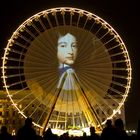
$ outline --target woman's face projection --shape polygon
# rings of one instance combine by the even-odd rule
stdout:
[[[75,58],[76,60],[77,50],[77,42],[75,36],[71,35],[73,34],[67,33],[66,35],[59,37],[58,41],[57,52],[57,56],[60,64],[65,64],[70,65],[74,64]]]

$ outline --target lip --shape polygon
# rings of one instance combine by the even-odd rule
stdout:
[[[73,57],[65,57],[68,59],[73,60]]]

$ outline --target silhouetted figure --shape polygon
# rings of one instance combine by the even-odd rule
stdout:
[[[3,126],[1,127],[0,140],[12,140],[12,135],[8,133],[7,128],[6,126]]]
[[[90,127],[90,133],[89,140],[100,140],[100,136],[99,135],[95,133],[95,127],[91,126],[93,127]]]
[[[19,129],[16,136],[16,140],[37,140],[37,136],[35,131],[32,127],[32,118],[27,118],[25,121],[25,122],[24,126]]]
[[[67,131],[66,133],[62,134],[59,139],[60,140],[69,140],[70,139],[69,134]]]
[[[116,134],[117,136],[116,131],[113,125],[112,126],[112,122],[109,118],[109,120],[107,120],[106,125],[106,127],[102,130],[101,137],[102,140],[117,140]]]
[[[43,139],[46,140],[57,140],[58,139],[57,135],[53,134],[51,128],[48,128],[44,134]]]
[[[83,132],[83,136],[82,137],[81,136],[82,140],[87,140],[87,136],[86,132]]]
[[[122,119],[118,118],[120,119],[115,120],[115,126],[117,134],[117,139],[120,140],[128,140],[129,138],[125,130],[124,129],[124,125]]]

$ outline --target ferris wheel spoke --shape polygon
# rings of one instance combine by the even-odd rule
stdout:
[[[111,95],[109,94],[107,94],[107,98],[108,97],[114,101],[114,103],[118,105],[119,107],[120,102],[119,104],[119,100],[118,100]]]
[[[44,16],[47,20],[49,24],[50,28],[53,28],[53,26],[50,20],[48,14],[47,16],[47,12]]]
[[[100,103],[101,105],[104,104],[104,107],[108,109],[111,109],[113,111],[112,105],[111,105],[112,103],[111,102],[107,102],[106,100],[104,100],[104,98],[101,97],[96,91],[93,92],[97,95],[95,97],[93,97],[93,100],[94,98],[98,98],[95,100],[95,103],[97,101],[98,104]],[[87,90],[90,89],[89,85],[85,85],[85,87]],[[92,89],[91,90],[92,90]],[[98,101],[97,100],[98,100]]]
[[[21,99],[16,102],[16,104],[17,104],[29,97],[33,95],[32,94],[31,92],[25,96]]]
[[[96,104],[98,107],[95,108],[97,108],[96,110],[97,114],[99,114],[99,111],[98,113],[97,109],[99,109],[102,114],[102,111],[107,119],[109,117],[109,113],[108,115],[107,113],[104,109],[100,103],[99,105],[99,101],[98,103],[95,99],[93,99]],[[101,116],[100,118],[102,118]],[[94,107],[94,106],[93,105],[93,107]],[[111,109],[112,109],[112,108],[111,107]]]
[[[66,12],[65,14],[65,9],[61,9],[61,13],[63,21],[63,25],[65,26],[66,24],[65,20],[65,16]]]
[[[102,30],[100,29],[105,29],[103,27],[103,23],[102,23],[95,33],[96,36],[98,36],[98,33]]]
[[[28,60],[27,65],[30,61],[30,63],[40,63],[41,65],[41,62],[43,66],[43,64],[42,59],[46,59],[46,58],[45,56],[42,56],[42,52],[40,55],[37,51],[36,55],[35,53],[29,56],[29,61]],[[49,62],[52,58],[52,56],[51,56],[47,58],[47,59]],[[37,60],[35,62],[30,60],[33,60],[31,59]]]
[[[31,25],[36,31],[39,35],[41,32],[39,29],[39,28],[36,27],[35,23],[32,22]]]
[[[121,75],[117,74],[112,75],[116,78],[126,79],[130,79],[126,76]]]
[[[15,61],[20,62],[24,62],[24,60],[17,58],[8,57],[7,60],[8,61]]]
[[[46,51],[46,43],[44,43],[45,37],[43,37],[41,34],[40,38],[37,39],[36,41],[37,45],[43,47]],[[31,37],[36,38],[36,35],[35,37],[31,31],[29,31],[29,28],[28,30],[26,26],[25,30]],[[52,48],[52,47],[49,48],[53,51],[54,51]],[[42,41],[39,39],[41,38],[43,38],[42,40],[44,41]],[[50,50],[49,52],[52,54],[52,52]],[[51,45],[49,46],[55,46],[53,45],[49,44]],[[43,53],[45,52],[43,51],[42,51]],[[21,47],[20,43],[19,44]],[[49,43],[50,43],[50,42],[49,41]],[[23,46],[23,45],[22,44],[22,46]],[[47,49],[47,51],[48,51],[48,50]]]
[[[19,85],[23,83],[27,83],[26,82],[25,80],[21,80],[23,81],[16,82],[9,85],[8,86],[9,88],[15,86]]]
[[[85,75],[87,75],[89,79],[91,74],[91,77],[95,75],[95,76],[102,77],[107,77],[105,78],[109,77],[108,78],[112,77],[112,71],[109,71],[108,74],[105,70],[104,73],[100,74],[102,73],[99,71],[95,71],[94,69],[91,73],[91,70],[87,70],[88,69],[84,70],[82,70],[84,71],[80,73],[83,73],[83,77]],[[86,74],[85,72],[86,71]],[[115,74],[114,73],[114,75],[115,75]]]
[[[35,36],[28,28],[31,24],[32,23],[29,23],[27,28],[27,26],[21,26],[21,27],[20,31],[23,32],[25,31],[26,32],[30,35],[31,38],[36,38],[36,34]]]
[[[55,22],[56,20],[56,25],[59,26],[59,23],[57,17],[57,15],[54,11]]]
[[[98,39],[101,40],[107,35],[110,33],[110,30],[108,30],[104,33],[106,34],[104,34]]]
[[[73,129],[76,125],[74,116],[75,112],[74,103],[72,102],[71,101],[72,105],[72,108],[73,112],[72,116],[73,124]],[[70,86],[71,84],[74,89],[74,85],[72,84],[73,82],[72,75],[69,75],[69,78]],[[71,99],[74,100],[73,97],[74,99],[73,95],[74,96],[72,93],[71,95]],[[73,93],[75,94],[75,92]]]
[[[10,53],[15,53],[15,55],[18,54],[22,56],[26,55],[24,54],[26,53],[23,53],[17,50],[12,48],[12,50],[10,47],[9,53],[12,52]]]
[[[85,22],[83,26],[83,28],[84,30],[88,21],[89,19],[90,21],[90,17],[87,17]]]
[[[96,105],[98,105],[99,108],[100,108],[101,112],[103,111],[106,116],[106,118],[108,118],[110,114],[107,113],[108,110],[109,110],[113,112],[114,109],[114,107],[111,105],[114,104],[114,101],[112,102],[106,99],[103,99],[101,96],[98,95],[97,93],[96,96],[97,97],[96,100],[94,99],[93,100],[95,100]],[[96,106],[97,109],[96,112],[98,109]],[[102,107],[102,106],[104,106]],[[93,106],[94,107],[94,106]],[[104,107],[104,108],[103,108]]]
[[[97,91],[94,93],[98,92],[96,93],[100,94],[98,93],[102,94],[102,98],[105,97],[106,93],[104,92],[105,90],[104,91],[102,87],[100,90],[100,87],[97,87],[99,86],[94,84],[94,86],[92,85],[92,90],[93,90]],[[87,85],[91,85],[91,83],[88,79],[87,81],[85,77],[84,81],[85,80],[84,84],[88,83],[89,84]],[[117,103],[119,102],[116,100],[111,96],[109,96],[109,97],[115,101]],[[106,95],[108,96],[108,94]],[[83,75],[83,77],[84,77],[84,76]],[[89,87],[90,86],[88,86],[88,87]]]
[[[25,90],[29,89],[27,88],[29,87],[25,87],[21,89],[13,92],[13,93],[10,95],[14,97],[15,96],[16,96]]]
[[[86,48],[89,47],[87,45],[90,39],[90,41],[91,41],[93,37],[92,38],[89,31],[85,36],[84,35],[82,40],[81,38],[82,41],[80,45],[81,47],[79,49],[79,54],[82,56],[86,55],[85,54],[85,49],[86,51],[90,49]],[[94,22],[91,27],[91,30],[95,24],[95,22]],[[85,48],[85,46],[86,46],[86,47]]]
[[[96,60],[96,59],[91,59],[92,60],[92,63],[99,63],[101,60],[104,61],[110,58],[110,57],[114,57],[119,55],[122,55],[123,54],[124,55],[125,52],[122,52],[121,53],[120,52],[116,54],[111,54],[110,56],[108,56],[105,54],[105,52],[102,52],[101,54],[95,55],[95,56],[98,56],[98,59]],[[88,63],[91,64],[89,63],[89,60],[84,59],[82,61],[83,64],[86,64],[87,63],[88,64]],[[122,59],[118,60],[118,62],[125,62],[126,61],[126,59],[122,60]],[[100,56],[102,54],[103,55],[102,57]],[[103,54],[105,54],[104,56]],[[94,55],[93,56],[94,56]],[[82,59],[82,58],[81,58]]]
[[[54,89],[55,91],[54,86],[53,84],[49,86],[51,87],[47,88],[47,87],[43,89],[48,91],[48,92],[47,94],[43,93],[42,97],[43,97],[42,103],[43,102],[47,104],[48,103],[49,104],[51,99],[53,99],[55,95],[53,96],[49,93],[54,93]],[[31,84],[31,87],[36,86],[36,84]],[[44,87],[45,85],[46,84],[41,85]],[[36,89],[35,87],[34,91],[38,90]]]
[[[42,58],[46,58],[46,55],[47,55],[48,58],[52,58],[53,55],[54,49],[52,49],[52,47],[50,47],[50,50],[46,49],[45,44],[44,44],[44,47],[40,47],[40,46],[42,46],[41,44],[38,43],[38,45],[32,45],[32,47],[35,47],[36,49],[34,51],[32,51],[32,54],[29,53],[29,59],[31,57],[31,58],[33,57],[36,58],[37,60],[39,59],[39,60],[42,60]],[[46,54],[44,50],[46,50],[49,53],[49,55]],[[39,46],[40,48],[38,48]],[[43,49],[42,51],[41,49]],[[50,51],[50,50],[52,50]],[[45,54],[43,55],[43,54]],[[28,57],[28,56],[27,57]]]
[[[99,88],[99,84],[104,90],[107,89],[108,89],[108,83],[104,83],[99,81],[98,79],[94,79],[95,80],[91,79],[91,76],[90,78],[86,78],[87,75],[84,75],[86,76],[82,76],[84,77],[91,82],[93,86],[96,85],[98,85]],[[92,87],[91,84],[90,86]],[[92,77],[94,78],[94,76]]]
[[[104,84],[110,83],[110,79],[104,78],[104,79],[101,77],[94,75],[92,75],[92,78],[96,80],[97,78],[97,81],[102,81],[103,85]],[[114,85],[118,85],[118,86],[126,88],[126,85],[113,80],[112,82]],[[85,76],[84,72],[83,73]],[[82,74],[82,73],[81,72],[81,74]],[[88,76],[88,75],[87,74],[87,76]]]
[[[80,60],[81,58],[83,58],[83,57],[86,58],[86,57],[84,57],[84,56],[88,56],[85,54],[86,51],[87,53],[89,52],[89,53],[91,53],[91,51],[93,51],[93,48],[91,48],[91,46],[87,45],[88,44],[88,42],[91,42],[93,37],[91,35],[89,32],[86,34],[82,36],[80,35],[80,38],[83,38],[81,39],[82,40],[81,43],[79,44],[80,47],[79,47],[79,56],[78,56]],[[86,46],[86,47],[85,47]],[[93,47],[93,46],[92,47]],[[83,57],[82,57],[83,56]]]
[[[45,104],[51,104],[53,100],[53,98],[51,96],[49,97],[46,96],[43,100],[47,99],[49,101]],[[39,122],[45,113],[47,113],[49,109],[48,110],[46,109],[45,108],[41,114],[40,118],[38,119],[37,123],[39,123]]]
[[[97,53],[96,55],[92,55],[91,57],[87,57],[87,60],[86,58],[85,60],[86,57],[84,58],[81,57],[81,62],[78,63],[85,65],[92,67],[93,66],[89,64],[97,64],[95,63],[99,64],[103,62],[104,59],[105,63],[110,63],[112,62],[107,61],[111,58],[105,54],[105,55],[101,57],[100,56],[99,57]],[[92,57],[92,56],[93,56],[94,57]],[[96,61],[96,59],[97,59],[97,60]],[[82,65],[81,64],[81,66],[82,66]]]
[[[38,67],[39,65],[43,67],[44,66],[46,66],[51,59],[48,59],[48,62],[45,64],[44,65],[42,61],[38,61],[40,59],[37,59],[37,61],[33,61],[30,60],[26,62],[26,64],[25,68],[33,68],[30,66]],[[55,69],[57,67],[53,64],[49,64],[51,65],[47,68],[46,69],[52,68]],[[29,58],[33,58],[35,60],[37,58],[33,56]],[[38,66],[33,66],[36,64]]]
[[[35,114],[38,110],[42,103],[40,102],[36,107],[33,112],[28,116],[31,118],[32,118],[33,114]]]
[[[40,17],[41,16],[36,16],[38,17],[34,20],[37,22],[38,21],[39,22],[41,26],[44,31],[47,29]]]
[[[31,102],[27,103],[29,104],[25,106],[21,111],[23,112],[28,109],[29,106],[35,102],[36,99],[37,101],[37,98],[34,98]],[[32,94],[32,93],[31,92],[31,94]]]
[[[107,67],[109,71],[110,70],[112,65],[112,62],[106,62],[102,63],[104,62],[96,63],[94,63],[90,62],[92,63],[88,62],[88,64],[86,63],[84,64],[83,62],[82,66],[79,67],[85,69],[83,68],[87,69],[85,68],[86,66],[88,70],[88,68],[92,68],[91,69],[94,67],[90,65],[94,65],[95,70],[97,67],[97,69],[100,68],[102,69],[103,67],[106,71]]]
[[[58,125],[60,117],[60,112],[58,112],[58,115],[56,121],[55,127],[57,130],[58,126]]]
[[[25,67],[21,66],[6,66],[5,69],[9,69],[7,70],[12,69],[23,69]]]
[[[79,27],[79,24],[80,20],[84,15],[83,14],[83,10],[79,11],[78,10],[78,15],[79,13],[76,26]],[[84,24],[85,24],[85,23],[84,22]]]
[[[82,109],[80,103],[78,99],[78,95],[76,91],[75,93],[76,95],[76,99],[78,104],[79,112],[82,112]],[[79,117],[81,122],[82,127],[86,126],[84,125],[84,121],[82,119],[82,115],[81,113]]]
[[[27,49],[27,46],[26,45],[15,40],[14,39],[14,43],[13,46],[14,44],[24,49]]]
[[[96,18],[95,20],[92,24],[89,30],[89,32],[91,32],[93,28],[96,23]]]
[[[37,80],[43,78],[41,77],[46,77],[46,79],[49,79],[57,80],[57,77],[56,79],[54,75],[56,75],[56,72],[48,73],[44,70],[40,70],[41,74],[37,71],[33,71],[32,74],[29,72],[23,73],[26,75],[27,79],[31,80],[35,80],[36,79]],[[51,78],[49,78],[50,75]],[[43,80],[45,80],[44,78]],[[48,71],[49,71],[49,70],[48,69]],[[34,77],[35,76],[37,77]],[[51,81],[52,81],[53,80],[51,80]]]
[[[44,109],[40,115],[39,119],[37,120],[37,124],[41,124],[42,125],[40,122],[43,117],[43,116],[46,112],[46,109]]]
[[[111,87],[110,90],[116,93],[114,94],[119,97],[120,99],[120,97],[123,98],[123,93]],[[98,85],[96,84],[94,83],[94,85]],[[108,88],[106,87],[105,87],[106,89]],[[113,95],[112,98],[114,98]],[[104,87],[103,85],[102,87]],[[105,95],[104,94],[104,96],[105,96]],[[116,98],[116,97],[115,96],[115,98]]]
[[[114,88],[110,87],[110,90],[116,93],[119,98],[124,98],[123,97],[123,93]],[[121,96],[122,97],[120,97],[120,96]]]
[[[41,87],[36,87],[37,85],[33,83],[34,84],[30,83],[30,85],[29,86],[30,88],[33,88],[34,87],[34,88],[37,88],[41,92],[41,90],[45,89],[46,90],[46,92],[48,92],[48,95],[49,93],[53,93],[54,91],[53,91],[56,85],[56,83],[53,82],[53,84],[51,86],[48,87],[49,84],[51,83],[51,81],[48,82],[48,83],[40,82],[40,81],[38,81],[40,83]],[[47,93],[43,93],[43,94],[47,94]],[[46,99],[46,96],[45,99]],[[45,82],[46,82],[46,81]],[[39,85],[38,85],[39,86]],[[34,86],[35,86],[35,87]],[[35,89],[34,89],[35,90]]]
[[[19,73],[17,74],[7,75],[6,78],[13,78],[17,77],[24,76],[24,73]]]
[[[79,80],[76,74],[72,75],[74,76],[75,80],[78,84],[78,85],[83,97],[84,97],[84,100],[88,107],[91,107],[86,110],[88,111],[89,110],[88,114],[91,112],[93,116],[92,117],[94,118],[94,122],[91,123],[99,124],[100,127],[103,127],[101,125],[101,121],[98,114],[97,114],[95,110],[92,106],[90,101],[89,101],[87,96],[82,86],[81,85]],[[96,119],[96,123],[95,121]]]
[[[32,42],[31,41],[31,40],[21,34],[22,33],[15,32],[14,35],[14,39],[17,39],[19,37],[28,43]]]
[[[103,77],[98,75],[93,75],[88,78],[86,77],[90,75],[88,74],[85,75],[84,71],[83,74],[81,71],[80,75],[82,75],[79,77],[83,79],[80,79],[82,83],[82,80],[84,83],[84,79],[85,77],[87,80],[91,80],[89,79],[93,80],[94,79],[96,81],[101,83],[101,84],[106,86],[111,83],[111,78],[107,77]],[[82,77],[84,76],[84,78]],[[92,81],[91,82],[92,84]],[[85,81],[85,83],[86,83],[86,82]]]
[[[117,38],[118,40],[118,36],[116,35],[114,35],[114,36],[103,44],[104,46],[110,43],[111,42],[116,40],[118,41]],[[120,42],[116,42],[118,44],[116,45],[111,46],[108,50],[110,50],[122,45],[124,43]]]
[[[86,84],[87,82],[90,86],[90,88],[91,86],[93,90],[97,91],[97,93],[99,93],[103,96],[101,97],[105,96],[106,93],[104,88],[104,90],[102,89],[100,89],[100,87],[94,83],[95,84],[92,84],[93,80],[91,83],[91,80],[86,78],[86,76],[82,76],[83,78],[83,82],[81,83]]]
[[[119,43],[108,48],[108,51],[111,51],[117,49],[115,48],[119,48],[123,50],[124,48],[123,47],[123,43],[119,42],[121,43]]]
[[[59,108],[60,112],[58,112],[58,115],[56,119],[56,124],[55,124],[55,128],[57,129],[58,128],[59,119],[60,119],[60,113],[61,113],[62,105],[63,103],[61,103],[60,108]],[[64,99],[64,92],[62,93],[63,94],[62,96],[62,102],[63,102]],[[60,96],[58,97],[59,100],[61,100],[59,99],[60,98]],[[61,93],[60,94],[61,94]],[[54,109],[55,110],[55,109]]]

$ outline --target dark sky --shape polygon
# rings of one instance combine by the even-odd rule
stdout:
[[[0,55],[2,56],[8,40],[11,36],[13,32],[17,29],[18,26],[28,18],[41,11],[45,10],[49,8],[59,7],[63,6],[68,7],[74,7],[83,9],[91,12],[97,15],[109,23],[118,33],[120,35],[126,46],[130,56],[132,67],[132,80],[131,89],[129,95],[125,104],[126,106],[126,116],[127,122],[131,125],[132,123],[136,123],[137,121],[140,117],[140,95],[139,90],[140,84],[139,86],[140,80],[140,62],[138,62],[140,57],[139,58],[140,46],[140,34],[139,36],[140,28],[140,12],[139,7],[138,0],[128,1],[130,0],[115,0],[117,1],[111,0],[3,0],[3,3],[1,0],[0,5]]]

